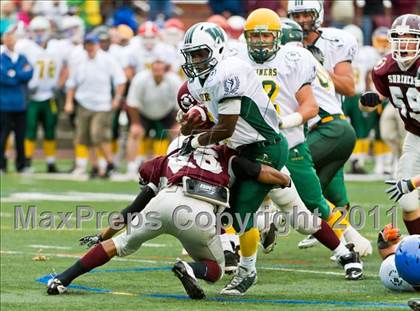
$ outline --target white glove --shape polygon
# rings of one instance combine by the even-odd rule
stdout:
[[[413,183],[410,179],[402,179],[398,181],[394,180],[386,180],[385,183],[393,186],[389,187],[386,191],[389,195],[389,199],[398,202],[403,195],[413,191],[415,187]]]
[[[182,122],[185,115],[185,113],[181,110],[180,109],[177,113],[176,118],[176,122],[180,124]]]

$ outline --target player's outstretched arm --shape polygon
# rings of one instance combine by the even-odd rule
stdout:
[[[121,211],[122,219],[115,219],[113,223],[109,226],[102,230],[99,234],[95,235],[87,236],[83,237],[79,240],[81,245],[85,245],[88,247],[90,247],[111,238],[118,232],[126,226],[128,220],[133,219],[133,215],[141,212],[155,195],[155,193],[153,189],[147,185],[145,185],[132,203]]]
[[[286,187],[290,187],[291,183],[291,179],[288,175],[281,172],[270,166],[251,161],[245,158],[235,156],[232,160],[231,164],[232,170],[236,178],[241,179],[254,179],[262,183],[275,185],[283,188]]]

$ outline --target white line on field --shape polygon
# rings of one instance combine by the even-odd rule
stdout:
[[[317,274],[325,275],[344,276],[344,272],[325,271],[313,270],[302,269],[286,268],[278,267],[258,266],[257,269],[259,270],[276,271],[280,271],[296,273]],[[129,258],[125,258],[115,257],[111,260],[122,262],[134,262],[154,264],[173,264],[175,261],[155,260],[141,259]],[[64,258],[73,258],[77,259],[81,256],[73,254],[53,253],[41,253],[41,255],[53,257]],[[36,253],[19,251],[15,251],[1,250],[0,254],[17,255],[32,255],[30,256],[40,255],[40,253]],[[375,274],[365,273],[363,274],[367,277],[379,278],[379,275]]]
[[[21,192],[19,193],[14,193],[7,197],[2,198],[2,202],[14,203],[14,202],[37,201],[64,201],[68,202],[87,201],[99,201],[103,202],[112,201],[131,201],[135,198],[135,194],[125,194],[105,193],[83,192],[76,192],[54,193],[28,192]]]
[[[51,245],[35,244],[31,244],[27,246],[33,248],[52,249],[57,249],[68,250],[73,248],[69,246]],[[166,244],[152,243],[146,243],[142,244],[143,247],[156,248],[162,248],[167,246]]]
[[[67,250],[72,248],[67,246],[50,245],[34,244],[30,244],[29,247],[34,248],[52,249],[58,249]]]

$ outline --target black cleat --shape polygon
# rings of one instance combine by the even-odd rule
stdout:
[[[106,169],[106,170],[103,176],[100,177],[104,178],[108,178],[113,174],[116,172],[116,168],[113,163],[108,163]]]
[[[224,251],[225,265],[225,273],[227,274],[231,274],[236,272],[238,266],[239,260],[239,255],[236,253],[231,252],[231,251],[226,250]]]
[[[59,173],[59,172],[55,164],[56,163],[50,163],[48,164],[47,165],[47,173]]]
[[[62,283],[59,279],[55,278],[54,279],[50,279],[47,284],[47,291],[48,295],[57,295],[65,293],[67,290],[67,289]]]
[[[420,298],[413,298],[408,301],[408,305],[411,309],[412,310],[416,311],[420,311]]]
[[[263,250],[264,253],[267,254],[273,251],[275,246],[277,243],[277,234],[278,230],[274,223],[271,223],[269,229],[265,232],[261,234],[261,243]]]
[[[172,269],[174,273],[179,279],[184,287],[188,295],[191,299],[195,299],[197,300],[206,298],[203,290],[198,283],[198,282],[191,267],[184,261],[178,259],[174,265]]]
[[[91,170],[89,174],[89,178],[92,179],[99,177],[99,168],[97,166],[93,166],[91,169]]]
[[[338,262],[342,265],[344,269],[346,274],[345,278],[349,280],[358,280],[362,278],[363,276],[363,264],[360,259],[359,253],[355,251],[354,250],[354,244],[350,243],[345,246],[348,248],[350,252],[346,254],[341,256],[338,258]]]
[[[249,288],[256,283],[257,277],[256,270],[250,271],[243,266],[239,265],[234,277],[230,282],[230,283],[225,286],[219,294],[225,295],[234,296],[240,296],[244,295]]]
[[[348,173],[351,174],[358,174],[363,175],[367,174],[366,170],[358,163],[358,160],[353,160],[351,163],[351,167]]]

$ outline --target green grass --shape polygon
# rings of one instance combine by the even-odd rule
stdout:
[[[95,233],[95,221],[85,224],[82,229],[62,230],[14,230],[13,210],[17,204],[25,208],[31,205],[36,206],[39,213],[43,211],[74,211],[78,205],[88,205],[99,211],[110,211],[122,209],[129,202],[75,202],[40,201],[32,202],[1,202],[1,310],[112,310],[119,308],[126,310],[163,310],[242,310],[246,307],[250,310],[278,309],[283,310],[394,310],[398,308],[380,306],[327,304],[332,301],[361,303],[372,302],[396,304],[404,304],[413,294],[394,293],[384,289],[377,276],[381,260],[376,252],[364,259],[366,278],[353,283],[345,280],[339,267],[329,260],[330,252],[319,246],[305,250],[297,250],[297,243],[304,237],[294,232],[288,236],[280,238],[277,247],[271,254],[265,255],[260,251],[258,258],[258,282],[240,302],[222,301],[195,301],[164,297],[152,298],[146,295],[164,294],[186,296],[182,286],[169,270],[138,272],[122,272],[90,273],[75,280],[74,284],[110,290],[114,293],[98,293],[73,289],[66,295],[50,297],[46,294],[45,285],[35,282],[36,278],[55,272],[61,272],[75,261],[75,256],[81,256],[86,250],[77,243],[81,236]],[[1,194],[2,200],[14,193],[29,192],[58,193],[75,192],[100,192],[136,194],[139,186],[135,183],[115,183],[98,180],[86,182],[74,182],[36,179],[32,177],[11,174],[1,176]],[[166,247],[144,247],[124,261],[113,260],[100,269],[147,268],[168,267],[181,252],[180,243],[166,234],[150,242]],[[392,220],[384,214],[391,206],[384,193],[385,185],[379,182],[347,183],[352,204],[357,204],[368,210],[376,205],[380,207],[380,226],[384,225]],[[220,298],[218,292],[230,279],[226,275],[223,280],[214,285],[202,284],[210,300]],[[367,217],[368,222],[361,232],[375,245],[377,231],[373,226],[373,217]],[[316,301],[320,304],[289,304],[284,300]],[[39,254],[47,256],[48,261],[34,261],[33,257]],[[33,247],[33,245],[58,246],[62,248]],[[399,210],[398,224],[403,227]],[[325,274],[321,272],[333,272],[338,274]]]

